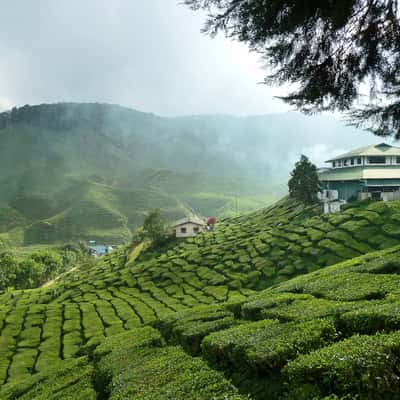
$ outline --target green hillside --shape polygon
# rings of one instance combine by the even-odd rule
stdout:
[[[121,189],[94,182],[75,182],[66,190],[67,196],[62,192],[51,198],[44,195],[27,195],[16,198],[11,204],[0,209],[0,215],[3,214],[4,227],[0,233],[0,243],[3,247],[44,243],[59,243],[75,240],[97,240],[108,243],[122,243],[129,240],[134,229],[142,224],[146,212],[153,208],[162,208],[165,217],[172,220],[186,214],[188,210],[174,197],[154,189]]]
[[[294,155],[301,151],[313,152],[319,132],[324,131],[324,140],[334,148],[340,147],[350,134],[364,145],[364,139],[335,119],[324,116],[311,119],[296,113],[290,113],[238,118],[220,115],[167,118],[115,105],[91,103],[58,103],[19,107],[0,114],[0,247],[16,246],[92,239],[112,243],[123,243],[131,236],[134,229],[142,224],[144,212],[159,205],[169,220],[183,216],[192,210],[205,216],[230,217],[265,207],[283,195]]]
[[[231,152],[218,146],[213,128],[200,134],[197,120],[191,124],[186,120],[163,118],[114,105],[100,104],[61,103],[19,107],[0,114],[0,248],[25,245],[83,240],[95,240],[108,243],[123,243],[129,240],[134,230],[143,223],[144,214],[153,208],[161,208],[165,217],[171,221],[194,211],[206,215],[225,216],[253,210],[271,203],[276,197],[275,183],[264,183],[248,168],[237,162]]]
[[[400,262],[399,231],[396,227],[400,212],[400,202],[368,202],[357,204],[340,214],[322,215],[313,207],[305,207],[293,201],[283,200],[269,208],[219,223],[215,232],[176,242],[156,251],[144,243],[133,249],[121,248],[92,266],[88,264],[66,274],[51,286],[41,289],[8,292],[1,295],[0,322],[0,399],[210,399],[323,399],[395,399],[398,392],[399,330],[398,305]]]
[[[0,247],[18,246],[45,243],[60,243],[76,240],[96,240],[100,242],[121,244],[129,241],[135,229],[143,224],[144,217],[149,210],[156,208],[160,208],[165,219],[169,221],[173,221],[194,211],[203,215],[216,215],[221,216],[232,215],[250,210],[272,202],[273,196],[264,195],[260,196],[243,196],[238,199],[232,196],[213,193],[208,193],[172,195],[155,188],[134,189],[114,187],[96,182],[84,182],[74,181],[68,188],[50,198],[43,195],[27,195],[19,197],[8,205],[0,208]]]

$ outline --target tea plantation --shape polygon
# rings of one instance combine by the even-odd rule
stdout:
[[[387,399],[399,399],[400,317],[400,229],[400,202],[356,204],[340,214],[320,215],[316,207],[306,208],[292,201],[283,200],[270,208],[219,223],[215,232],[168,244],[164,249],[155,250],[144,243],[133,249],[121,248],[92,266],[80,267],[47,288],[3,293],[0,298],[0,399],[210,399]]]

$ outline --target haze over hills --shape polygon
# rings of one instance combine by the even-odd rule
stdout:
[[[347,127],[332,117],[320,116],[312,119],[296,113],[277,114],[249,117],[235,117],[222,115],[167,118],[114,105],[91,103],[61,103],[55,104],[20,107],[0,114],[0,194],[1,208],[0,240],[4,243],[38,243],[93,238],[101,240],[120,242],[127,240],[135,227],[141,225],[145,211],[159,206],[169,220],[177,218],[194,210],[205,215],[229,215],[236,211],[244,212],[261,207],[285,192],[288,173],[300,153],[308,151],[321,157],[326,153],[344,148],[349,132],[364,145],[367,137],[365,133],[354,134],[354,129]],[[328,146],[320,147],[315,139],[321,136]]]

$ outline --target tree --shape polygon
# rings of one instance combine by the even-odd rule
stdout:
[[[247,43],[252,50],[262,54],[272,73],[265,78],[265,83],[294,84],[294,91],[281,99],[305,112],[310,113],[325,110],[349,111],[350,120],[357,125],[364,125],[376,134],[382,136],[393,135],[399,140],[400,133],[400,0],[260,0],[183,0],[192,9],[206,9],[209,16],[203,31],[213,35],[222,30],[228,37]],[[366,86],[370,91],[363,106],[357,104],[357,100],[364,97],[363,92]]]
[[[321,188],[321,185],[318,178],[317,169],[315,165],[311,163],[307,157],[303,155],[301,155],[300,161],[296,162],[294,170],[291,173],[291,177],[288,183],[290,196],[306,204],[312,204],[318,201],[317,195]]]
[[[163,244],[166,240],[168,235],[168,230],[167,225],[162,217],[159,209],[155,209],[148,214],[144,220],[143,229],[144,236],[151,240],[154,245],[159,245]]]
[[[34,253],[30,255],[30,258],[38,264],[42,264],[43,268],[41,280],[44,282],[54,278],[61,270],[63,267],[63,260],[60,254],[53,251],[48,250],[39,251]]]
[[[19,270],[19,266],[18,261],[15,256],[8,252],[3,252],[5,253],[0,254],[0,290],[4,290],[11,286],[14,286],[16,281]]]
[[[15,287],[19,289],[32,288],[38,287],[45,282],[44,278],[44,265],[36,261],[32,258],[26,258],[19,262],[19,267],[17,276],[15,282]]]

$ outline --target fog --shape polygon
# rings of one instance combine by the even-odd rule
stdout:
[[[193,12],[175,0],[69,0],[51,1],[16,0],[12,2],[3,2],[0,18],[0,110],[22,105],[65,101],[86,102],[104,102],[118,104],[164,116],[210,114],[251,115],[287,112],[289,107],[273,96],[285,94],[285,88],[268,87],[260,83],[265,74],[258,55],[250,52],[244,45],[227,39],[221,35],[213,39],[200,32],[205,16],[202,12]],[[300,152],[306,152],[319,163],[331,153],[379,141],[370,134],[361,133],[352,139],[339,132],[337,136],[341,140],[335,140],[335,133],[330,132],[326,135],[317,128],[304,146],[291,150],[290,163],[296,158]]]
[[[287,110],[280,100],[273,99],[273,95],[282,94],[282,89],[272,89],[259,84],[264,75],[258,55],[249,53],[244,45],[227,40],[221,36],[213,39],[200,33],[205,14],[192,12],[176,0],[84,0],[59,1],[45,0],[36,3],[29,0],[17,0],[12,2],[3,2],[0,18],[0,106],[4,108],[16,105],[63,101],[96,101],[120,104],[144,111],[149,111],[165,116],[209,113],[254,114]]]

